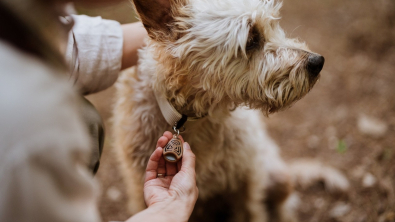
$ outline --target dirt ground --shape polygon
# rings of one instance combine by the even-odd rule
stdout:
[[[266,121],[271,135],[281,148],[283,157],[287,161],[305,158],[318,160],[341,170],[351,182],[351,190],[345,195],[334,195],[327,192],[323,186],[319,185],[304,189],[297,187],[295,191],[301,200],[298,212],[299,222],[322,222],[337,221],[352,222],[395,221],[395,72],[395,2],[391,0],[284,0],[281,24],[290,37],[297,37],[307,42],[311,49],[325,56],[326,60],[321,79],[307,96],[287,110],[270,116]],[[110,135],[108,134],[101,167],[97,177],[102,185],[102,195],[100,205],[103,221],[127,219],[124,189],[112,152]],[[125,1],[113,5],[78,5],[80,12],[116,19],[122,22],[128,22],[133,19],[131,5]],[[106,119],[107,133],[111,130],[108,119],[111,115],[113,88],[89,97],[97,106]]]

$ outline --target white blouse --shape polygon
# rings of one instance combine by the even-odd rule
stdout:
[[[83,94],[89,94],[104,90],[112,85],[116,80],[121,69],[123,38],[122,31],[119,23],[115,21],[102,19],[101,17],[90,17],[82,15],[78,16],[72,16],[74,20],[75,24],[71,32],[70,32],[66,55],[66,59],[70,67],[72,78],[80,88]]]

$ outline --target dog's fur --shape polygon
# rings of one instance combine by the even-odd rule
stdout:
[[[114,113],[114,127],[115,147],[122,166],[122,170],[130,202],[129,209],[134,214],[144,209],[143,188],[144,171],[150,155],[155,148],[156,141],[165,130],[172,130],[161,113],[152,90],[164,94],[179,112],[190,116],[205,117],[195,122],[186,122],[187,131],[183,134],[184,139],[189,142],[196,156],[196,173],[199,190],[199,199],[190,221],[293,221],[292,210],[286,210],[288,196],[292,190],[292,178],[286,165],[279,156],[277,146],[267,135],[260,113],[251,109],[262,110],[266,115],[287,108],[309,92],[319,76],[312,76],[307,70],[308,57],[313,54],[305,44],[293,39],[288,39],[279,25],[279,10],[282,4],[269,0],[134,0],[135,6],[150,37],[147,47],[140,51],[140,63],[134,72],[124,73],[117,84],[117,101]]]

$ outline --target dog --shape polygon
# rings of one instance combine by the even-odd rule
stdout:
[[[263,122],[263,116],[286,109],[307,94],[318,80],[324,64],[324,57],[309,50],[306,44],[295,39],[287,38],[279,24],[281,3],[273,0],[134,0],[134,6],[150,37],[146,47],[139,52],[139,65],[132,70],[121,75],[116,85],[117,90],[113,121],[114,144],[129,198],[129,211],[134,214],[146,208],[143,196],[143,185],[145,168],[148,160],[155,148],[156,140],[166,131],[172,130],[173,125],[164,114],[160,103],[168,103],[176,112],[197,121],[187,121],[184,126],[186,130],[182,135],[185,140],[189,142],[196,156],[196,173],[199,197],[190,221],[295,221],[289,197],[292,192],[295,173],[279,156],[279,149],[268,135]],[[332,179],[335,188],[338,180],[340,189],[347,189],[347,181],[336,172]],[[316,170],[315,178],[326,177],[323,170]]]

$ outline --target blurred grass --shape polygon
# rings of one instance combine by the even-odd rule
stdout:
[[[346,142],[344,140],[340,140],[339,139],[338,144],[336,149],[338,153],[343,154],[347,152],[348,148]]]

